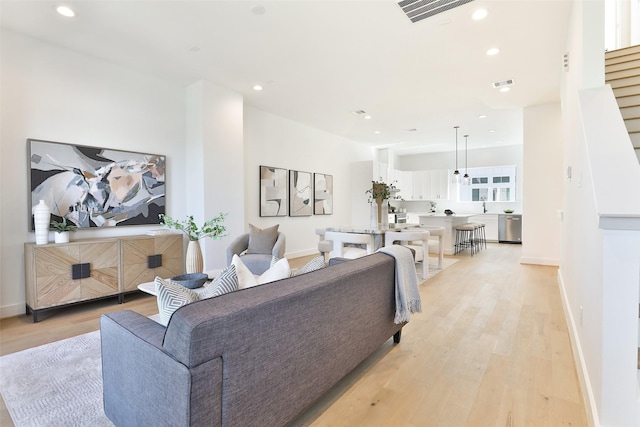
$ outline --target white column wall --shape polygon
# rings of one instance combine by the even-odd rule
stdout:
[[[216,240],[208,238],[201,240],[205,265],[205,270],[224,267],[226,263],[226,249],[232,239],[244,231],[244,189],[243,102],[242,95],[205,81],[200,81],[187,87],[187,121],[186,170],[188,194],[186,204],[188,214],[194,215],[197,225],[222,213],[229,214],[224,222],[228,236]]]
[[[554,103],[524,108],[523,114],[524,118],[523,171],[524,191],[523,210],[522,263],[549,265],[559,265],[560,255],[560,222],[557,212],[562,210],[563,196],[563,165],[562,120],[560,104]]]

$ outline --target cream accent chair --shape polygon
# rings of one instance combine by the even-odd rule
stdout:
[[[411,231],[387,231],[385,234],[385,247],[390,246],[397,242],[415,251],[414,262],[422,262],[422,279],[425,280],[428,278],[429,266],[429,261],[428,257],[429,253],[429,243],[430,235],[429,231],[423,230],[414,232],[412,228]],[[418,241],[420,245],[415,245]]]
[[[370,234],[364,234],[328,231],[325,234],[325,239],[332,242],[332,249],[330,253],[330,258],[344,258],[353,259],[375,253],[374,237]],[[345,244],[350,244],[364,246],[364,248],[351,246],[345,246]]]

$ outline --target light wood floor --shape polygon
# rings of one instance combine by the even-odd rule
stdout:
[[[401,343],[394,346],[390,340],[291,425],[298,426],[398,426],[415,427],[498,426],[502,427],[587,426],[584,404],[577,378],[554,267],[519,265],[521,246],[490,244],[488,249],[471,258],[467,252],[460,257],[460,261],[421,285],[423,313],[415,315],[403,331]],[[154,296],[132,295],[123,306],[107,301],[52,312],[35,325],[27,315],[0,321],[0,356],[9,353],[98,329],[99,314],[127,308],[148,315],[158,313]],[[0,408],[0,426],[12,426],[3,402]],[[291,260],[293,266],[302,265],[306,259]]]

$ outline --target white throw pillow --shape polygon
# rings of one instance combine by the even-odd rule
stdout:
[[[251,287],[257,285],[258,283],[256,279],[252,273],[246,266],[242,261],[238,255],[234,254],[232,259],[232,263],[235,267],[238,280],[238,288],[243,289]]]
[[[232,259],[232,265],[235,265],[238,279],[239,289],[243,289],[258,285],[263,284],[282,279],[287,278],[291,276],[291,270],[287,259],[283,258],[279,260],[270,268],[258,277],[254,276],[249,269],[245,266],[240,257],[234,255]]]
[[[156,277],[154,281],[156,286],[157,298],[157,302],[160,318],[160,323],[166,327],[173,313],[180,307],[199,300],[200,296],[195,292],[181,285],[170,281],[166,281],[159,277]]]
[[[287,258],[283,258],[278,260],[275,264],[261,275],[259,276],[258,281],[257,279],[258,284],[262,284],[279,280],[286,278],[291,277],[291,270]]]

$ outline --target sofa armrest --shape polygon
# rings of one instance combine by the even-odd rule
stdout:
[[[221,411],[222,361],[218,358],[212,359],[191,370],[176,360],[161,348],[166,328],[154,321],[132,311],[125,310],[104,315],[100,318],[104,410],[108,418],[117,426],[156,425],[178,425],[182,426],[210,424],[220,424]],[[204,395],[210,404],[203,408],[193,404],[194,399],[202,399]]]
[[[232,261],[233,255],[239,255],[243,252],[247,250],[249,242],[249,233],[245,233],[238,236],[231,242],[227,248],[227,265],[230,265]]]

